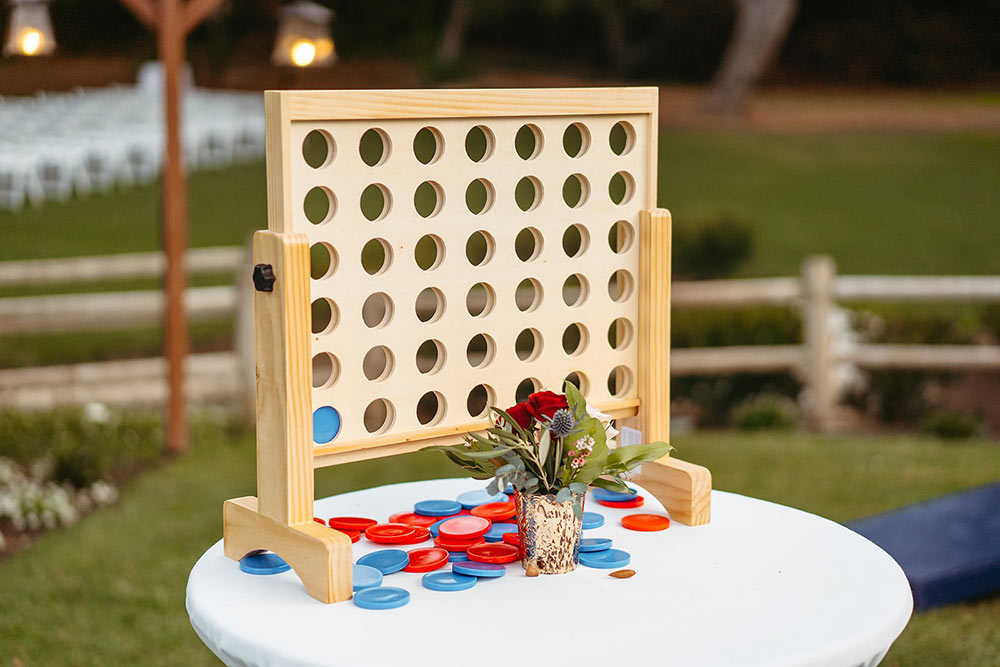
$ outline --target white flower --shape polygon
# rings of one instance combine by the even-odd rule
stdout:
[[[586,405],[586,410],[588,415],[597,419],[605,425],[609,448],[614,448],[615,444],[614,439],[620,432],[611,425],[613,417],[594,408],[588,401]]]

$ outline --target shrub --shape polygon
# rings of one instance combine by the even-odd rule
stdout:
[[[982,434],[983,430],[981,419],[974,416],[952,411],[937,411],[925,416],[920,425],[921,432],[944,439],[968,439]]]
[[[728,276],[752,257],[754,246],[752,230],[748,224],[734,218],[724,216],[689,230],[685,227],[674,229],[673,275],[678,278],[710,279]]]
[[[797,424],[799,411],[795,402],[782,395],[770,393],[763,393],[745,400],[734,409],[732,415],[732,421],[739,428],[743,430],[776,429],[790,429]]]

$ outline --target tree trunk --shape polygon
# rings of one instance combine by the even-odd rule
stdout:
[[[727,115],[737,115],[742,113],[750,96],[779,51],[798,9],[798,0],[737,0],[738,13],[733,36],[726,51],[723,62],[714,79],[704,105],[706,112]]]
[[[463,51],[465,33],[472,13],[472,4],[470,0],[453,0],[449,14],[445,24],[436,55],[436,61],[439,66],[451,67],[457,63]]]

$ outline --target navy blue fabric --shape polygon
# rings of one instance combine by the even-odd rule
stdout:
[[[925,609],[954,603],[1000,590],[1000,484],[993,484],[948,495],[851,522],[847,526],[880,546],[898,562],[907,576],[912,590],[916,609]]]

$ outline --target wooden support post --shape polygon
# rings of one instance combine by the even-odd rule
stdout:
[[[835,271],[835,261],[827,255],[807,258],[802,267],[802,306],[804,349],[804,371],[807,393],[804,401],[807,427],[824,433],[833,427],[837,398],[834,383],[834,367],[835,357],[831,337],[830,319],[833,308],[833,295]]]
[[[669,355],[670,349],[671,214],[665,209],[642,210],[640,218],[640,261],[639,292],[640,296],[638,338],[639,349],[638,372],[640,407],[639,422],[645,441],[669,441],[670,389]],[[710,521],[711,476],[708,469],[666,456],[656,462],[645,464],[635,479],[661,502],[674,519],[689,525],[703,525]]]
[[[240,384],[237,394],[241,415],[247,419],[253,419],[255,414],[255,386],[256,382],[254,332],[254,308],[255,294],[249,269],[254,264],[252,247],[248,245],[243,250],[244,261],[240,263],[235,275],[236,307],[234,318],[234,333],[235,349],[239,366],[238,375]]]

